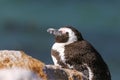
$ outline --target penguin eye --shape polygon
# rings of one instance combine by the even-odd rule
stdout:
[[[70,33],[66,32],[67,35]]]

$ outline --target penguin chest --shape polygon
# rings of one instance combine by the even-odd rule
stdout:
[[[63,63],[61,64],[65,64],[65,52],[64,54],[65,49],[64,45],[57,43],[56,43],[52,46],[52,50],[51,54],[54,64],[57,65]]]

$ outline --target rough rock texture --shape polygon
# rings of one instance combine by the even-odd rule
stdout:
[[[88,80],[86,78],[82,73],[75,70],[73,70],[62,68],[52,65],[46,65],[45,69],[44,70],[47,76],[47,79],[50,80]]]
[[[0,69],[14,68],[18,67],[16,68],[21,68],[35,72],[42,80],[84,80],[82,79],[87,80],[84,76],[83,77],[82,73],[79,72],[75,70],[66,69],[62,68],[52,65],[46,65],[42,62],[36,59],[31,57],[31,56],[26,55],[25,53],[21,51],[5,50],[1,50],[0,53]]]
[[[33,71],[37,74],[39,74],[37,75],[44,79],[46,79],[46,76],[44,72],[43,71],[44,66],[45,66],[43,62],[42,64],[42,62],[27,55],[23,52],[22,51],[18,51],[8,50],[10,51],[6,50],[1,50],[0,53],[0,69],[9,68],[18,67],[26,69]]]

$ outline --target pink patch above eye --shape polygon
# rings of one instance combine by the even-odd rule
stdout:
[[[58,30],[62,32],[62,34],[66,33],[67,32],[63,29]]]

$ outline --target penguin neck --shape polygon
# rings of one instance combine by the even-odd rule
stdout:
[[[62,43],[56,42],[53,44],[55,45],[63,46],[71,44],[77,41],[69,41],[64,43],[60,42]]]

